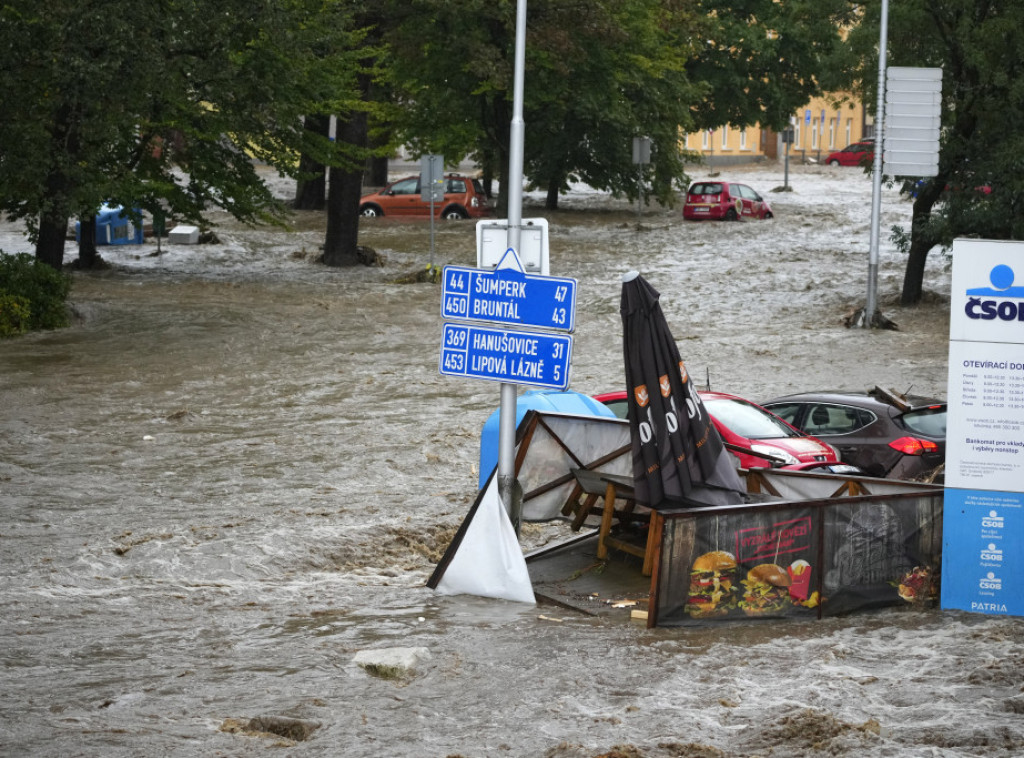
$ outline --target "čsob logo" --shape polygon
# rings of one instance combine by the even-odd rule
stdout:
[[[996,528],[1001,529],[1004,525],[1004,518],[998,515],[997,511],[991,510],[987,516],[983,516],[981,522],[981,526],[985,528]]]
[[[997,577],[993,572],[988,572],[985,577],[981,578],[979,582],[979,589],[996,590],[1002,590],[1002,585],[1001,578]]]
[[[969,298],[965,307],[965,313],[970,319],[1013,321],[1024,321],[1024,303],[1015,300],[1024,300],[1024,286],[1014,286],[1015,273],[1009,265],[999,264],[992,268],[989,277],[990,287],[969,288],[965,291]]]

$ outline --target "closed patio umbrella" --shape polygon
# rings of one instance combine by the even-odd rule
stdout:
[[[634,483],[637,501],[653,508],[692,507],[746,503],[744,486],[686,370],[659,303],[659,294],[637,271],[624,275],[620,308],[623,324],[625,373],[632,446]]]

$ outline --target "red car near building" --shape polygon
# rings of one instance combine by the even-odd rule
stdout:
[[[773,213],[767,201],[750,187],[740,183],[714,180],[703,180],[692,183],[687,193],[683,209],[683,217],[688,220],[714,219],[731,221],[746,218],[766,219],[773,218]]]
[[[829,153],[825,160],[826,164],[832,166],[868,166],[874,161],[874,140],[863,140],[852,144],[840,150]]]

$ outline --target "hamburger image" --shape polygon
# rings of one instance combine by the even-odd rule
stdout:
[[[789,591],[792,580],[788,572],[777,564],[765,563],[756,566],[749,570],[746,578],[742,583],[745,589],[744,594],[739,606],[747,616],[761,616],[779,613],[790,604]]]
[[[692,618],[707,618],[725,615],[734,607],[737,589],[736,582],[737,564],[734,555],[725,551],[712,551],[699,556],[692,565],[686,610]]]
[[[936,590],[930,568],[917,566],[904,575],[898,584],[897,591],[900,597],[907,602],[924,602],[934,598]]]

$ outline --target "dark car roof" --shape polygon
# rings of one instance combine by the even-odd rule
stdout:
[[[921,395],[903,394],[876,387],[868,390],[823,390],[791,394],[773,398],[762,405],[796,401],[804,402],[811,401],[842,403],[855,403],[867,407],[877,406],[892,407],[903,412],[937,405],[946,405],[946,401]]]

